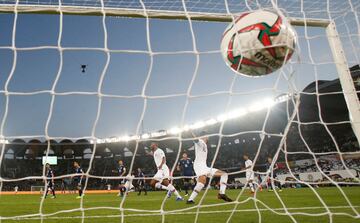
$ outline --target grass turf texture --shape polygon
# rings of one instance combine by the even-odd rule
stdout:
[[[258,193],[256,197],[260,202],[256,203],[259,213],[256,209],[254,201],[246,189],[239,199],[240,203],[230,221],[235,223],[259,222],[259,216],[261,216],[261,222],[293,222],[289,216],[285,214],[281,204],[274,193],[265,191]],[[298,213],[319,214],[327,211],[316,196],[314,192],[308,188],[300,189],[286,189],[279,194],[284,202],[290,213],[297,213],[292,217],[298,222],[311,223],[330,222],[329,215],[326,214],[318,216],[306,216]],[[121,213],[118,209],[122,198],[118,197],[114,194],[89,194],[84,197],[83,206],[85,208],[84,215],[84,223],[121,222]],[[124,208],[129,209],[143,209],[140,212],[128,210],[124,211],[124,222],[139,222],[154,223],[162,221],[162,216],[153,211],[159,210],[162,202],[165,196],[165,192],[149,192],[147,196],[142,195],[138,196],[134,192],[129,194],[124,204]],[[0,216],[5,217],[39,213],[40,195],[0,195]],[[217,199],[216,195],[217,191],[212,190],[207,193],[203,205],[218,204],[221,206],[203,207],[199,208],[198,222],[217,222],[215,223],[225,222],[234,208],[236,204],[229,204]],[[316,190],[332,213],[345,213],[355,216],[355,214],[348,205],[338,189],[334,187],[327,188],[318,188]],[[193,207],[193,209],[184,210],[170,214],[165,214],[165,222],[194,222],[197,210],[196,205],[187,205],[184,201],[180,202],[176,202],[174,196],[166,201],[164,205],[164,210],[168,211]],[[80,200],[75,199],[76,194],[69,194],[65,195],[59,194],[56,199],[47,198],[44,203],[43,208],[43,213],[48,214],[60,211],[67,211],[80,208]],[[53,215],[44,217],[43,223],[65,222],[69,223],[82,222],[82,211],[74,211],[66,213],[60,213]],[[352,203],[356,210],[360,213],[360,187],[344,187],[343,190]],[[360,223],[360,218],[356,219],[348,216],[335,214],[333,217],[333,223]],[[38,216],[33,219],[16,219],[17,222],[24,222],[28,223],[37,222],[42,222]],[[239,194],[240,190],[228,190],[228,194],[231,198],[235,198]],[[0,223],[14,222],[13,219],[2,219]],[[203,193],[198,196],[196,203],[200,200]],[[278,213],[271,212],[266,206],[267,206]],[[146,216],[137,216],[140,214],[146,214]],[[117,210],[113,210],[109,208],[117,208]]]

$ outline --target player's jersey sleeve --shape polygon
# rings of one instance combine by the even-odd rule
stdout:
[[[163,150],[161,150],[161,158],[165,157],[165,154]]]
[[[248,167],[252,166],[252,161],[251,160],[247,160],[245,163],[245,166]]]

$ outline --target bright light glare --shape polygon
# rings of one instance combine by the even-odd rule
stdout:
[[[218,116],[217,119],[219,122],[222,122],[227,120],[228,118],[226,114],[222,114]]]
[[[172,128],[168,131],[169,133],[174,135],[180,133],[181,133],[182,130],[181,129],[177,127],[174,127]]]
[[[258,102],[257,102],[253,104],[249,107],[250,112],[251,111],[258,111],[263,109],[264,107],[264,105],[262,103]]]
[[[190,126],[190,129],[197,129],[201,128],[205,126],[205,123],[203,121],[199,121],[194,124]]]
[[[126,135],[125,135],[121,137],[120,136],[120,141],[129,141],[130,139],[130,137]]]
[[[210,120],[206,120],[205,123],[207,125],[212,125],[217,123],[216,119],[208,119]]]
[[[270,107],[274,105],[275,103],[275,101],[274,100],[270,98],[265,98],[267,99],[263,100],[263,105],[266,107]]]
[[[185,125],[182,129],[184,130],[182,131],[187,131],[191,128],[190,127],[189,125]]]
[[[153,137],[158,137],[165,136],[167,133],[164,131],[160,131],[158,132],[154,132],[150,134],[152,138]]]
[[[238,110],[234,110],[230,112],[227,114],[227,118],[230,119],[236,118],[244,115],[248,113],[247,112],[245,109],[236,109]]]
[[[150,138],[150,134],[146,133],[141,136],[142,139],[146,139]]]
[[[260,111],[260,110],[271,107],[278,103],[288,100],[292,95],[283,95],[274,99],[270,98],[266,98],[263,100],[253,103],[248,109],[244,108],[233,110],[227,113],[221,114],[215,119],[213,118],[203,121],[198,121],[193,124],[189,125],[185,125],[181,128],[177,127],[174,127],[169,130],[165,131],[161,131],[150,133],[146,133],[141,135],[141,137],[138,135],[129,136],[125,135],[126,136],[108,138],[104,139],[99,139],[95,141],[98,143],[110,143],[115,142],[135,140],[142,139],[147,139],[151,137],[159,137],[164,136],[168,134],[175,135],[185,131],[202,128],[206,126],[213,125],[219,122],[223,122],[230,119],[234,119],[248,114],[250,112]],[[0,138],[0,144],[8,143],[8,141]],[[94,141],[90,139],[90,143],[94,143]]]

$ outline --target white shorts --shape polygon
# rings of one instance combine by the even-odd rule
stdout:
[[[169,168],[165,165],[163,165],[162,169],[158,170],[156,174],[154,175],[153,179],[157,181],[161,182],[165,179],[168,179],[170,177],[170,173]]]
[[[206,167],[208,166],[204,165],[195,165],[194,163],[194,168],[195,174],[197,177],[202,176],[210,177],[214,176],[217,171],[219,170],[215,168]]]
[[[132,181],[127,181],[126,183],[125,181],[124,187],[128,190],[132,190],[134,187],[132,183],[130,182]]]
[[[254,178],[254,172],[252,171],[250,172],[246,172],[246,180],[248,181],[252,180],[253,182]]]

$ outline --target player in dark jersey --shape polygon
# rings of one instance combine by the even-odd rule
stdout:
[[[83,195],[84,197],[82,185],[83,183],[83,178],[84,172],[80,166],[78,162],[75,161],[73,164],[73,165],[75,169],[75,173],[77,174],[74,178],[74,183],[76,186],[78,190],[79,195],[75,198],[80,199]]]
[[[279,188],[279,192],[283,191],[282,190],[282,186],[280,182],[276,179],[277,177],[277,173],[279,168],[277,163],[276,162],[272,168],[271,165],[273,161],[271,157],[268,157],[267,160],[266,166],[269,173],[269,178],[267,182],[267,185],[268,191],[273,191],[273,189],[271,181],[274,180],[274,184]],[[273,172],[272,174],[270,173]],[[273,178],[270,177],[272,176]]]
[[[182,176],[185,176],[185,178],[183,178],[183,185],[185,193],[185,196],[188,196],[188,192],[191,187],[191,181],[193,180],[190,178],[194,176],[193,167],[193,162],[186,152],[185,151],[182,155],[182,157],[178,163],[177,168],[178,171],[180,171]]]
[[[126,169],[126,168],[122,160],[119,160],[118,162],[118,166],[116,170],[113,170],[113,172],[117,173],[119,177],[125,177],[127,172]],[[126,179],[120,179],[119,184],[119,194],[117,195],[123,196],[125,191],[126,191],[126,187],[124,186],[126,182]]]
[[[45,195],[45,199],[46,198],[49,190],[51,190],[52,194],[52,197],[50,198],[56,198],[55,192],[54,177],[54,173],[49,163],[46,163],[45,169],[46,177]]]
[[[147,194],[146,186],[145,184],[145,180],[144,178],[145,176],[141,169],[142,168],[138,168],[137,170],[136,177],[140,179],[137,180],[138,194],[136,195],[141,195],[141,193],[143,190],[146,196]]]

